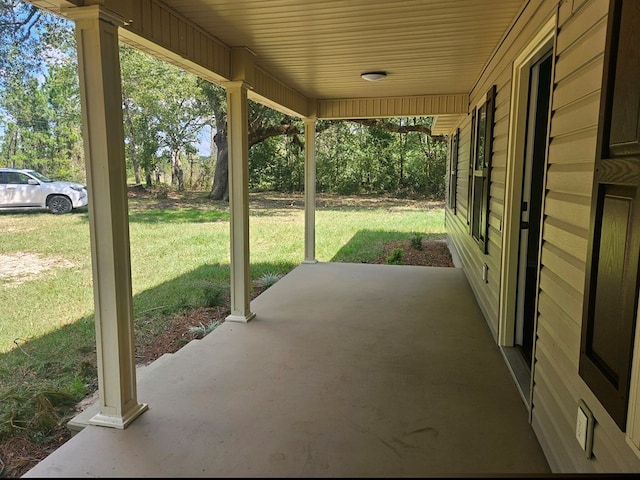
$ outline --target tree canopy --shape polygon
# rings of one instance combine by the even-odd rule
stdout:
[[[0,164],[33,168],[62,179],[82,180],[85,174],[75,42],[72,23],[17,0],[0,0]],[[120,45],[126,159],[131,181],[149,186],[167,183],[178,189],[192,188],[209,191],[210,198],[228,200],[228,164],[226,94],[224,89],[126,45]],[[444,198],[446,145],[445,138],[431,136],[432,118],[397,118],[341,121],[317,121],[316,126],[317,191],[342,194],[381,193]],[[304,189],[304,124],[300,119],[282,114],[266,106],[249,101],[249,180],[251,189],[295,192]]]

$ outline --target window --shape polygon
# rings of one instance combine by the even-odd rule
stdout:
[[[5,177],[7,185],[8,184],[28,184],[29,178],[27,175],[17,172],[5,172]]]
[[[454,135],[452,135],[450,146],[450,159],[449,166],[450,164],[449,175],[449,206],[456,215],[456,209],[457,181],[458,159],[459,129],[457,129]]]
[[[495,102],[496,89],[494,85],[487,93],[485,102],[474,110],[472,115],[471,150],[469,188],[469,202],[470,206],[468,220],[471,234],[485,255],[488,251],[488,225],[490,180]]]
[[[636,48],[640,41],[640,3],[635,0],[614,0],[610,6],[606,50],[592,199],[592,210],[586,274],[579,369],[579,374],[621,429],[626,431],[638,301],[640,246],[640,94],[640,51]]]

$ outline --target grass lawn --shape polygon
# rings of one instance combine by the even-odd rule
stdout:
[[[47,212],[0,213],[0,306],[0,442],[12,435],[28,432],[32,440],[45,439],[74,404],[96,388],[95,353],[95,335],[93,321],[93,297],[88,215],[85,209],[66,215],[53,215]],[[183,196],[172,195],[168,198],[155,198],[151,195],[133,195],[129,200],[132,279],[136,336],[160,331],[173,314],[207,304],[211,289],[229,289],[229,217],[227,203],[207,201],[204,194],[190,193]],[[421,232],[425,239],[444,237],[444,211],[441,205],[392,199],[319,196],[317,201],[316,222],[316,257],[319,261],[370,262],[380,256],[386,243],[411,237],[414,232]],[[255,280],[269,273],[285,274],[304,259],[304,203],[302,195],[251,194],[250,215],[251,276]]]

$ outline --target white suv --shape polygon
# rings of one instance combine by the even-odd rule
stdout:
[[[88,205],[87,187],[79,183],[62,181],[55,181],[33,170],[27,169],[0,168],[0,209],[49,209],[50,213],[59,214],[67,213],[74,209]]]

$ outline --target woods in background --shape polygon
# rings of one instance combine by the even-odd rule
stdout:
[[[0,0],[0,165],[35,169],[57,179],[84,181],[84,157],[76,55],[73,23],[45,13],[18,0]],[[223,88],[125,45],[121,45],[121,61],[125,147],[130,182],[152,187],[163,183],[179,190],[190,189],[209,192],[211,199],[228,200],[228,155],[226,131],[226,94]],[[385,194],[443,199],[445,188],[446,138],[431,136],[432,117],[365,120],[317,121],[316,174],[318,192],[345,194]],[[304,125],[302,121],[251,101],[249,108],[249,180],[251,190],[299,192],[304,188]]]

